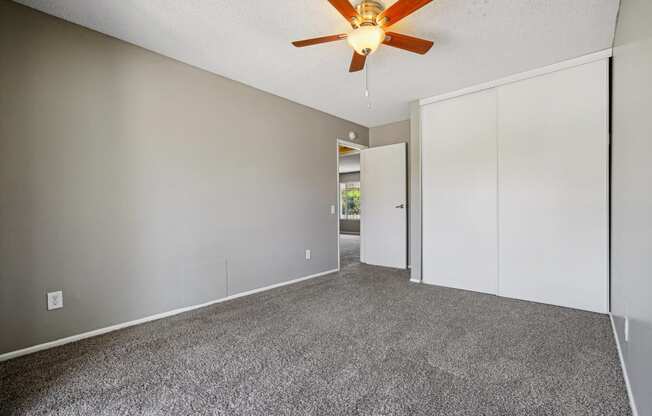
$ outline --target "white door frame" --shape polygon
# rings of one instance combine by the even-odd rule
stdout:
[[[340,189],[339,156],[339,147],[342,146],[349,147],[360,151],[369,147],[369,146],[338,138],[336,142],[336,191],[337,199],[336,197],[337,235],[337,269],[339,272],[341,267],[340,244],[340,216],[341,214],[340,209],[341,205],[340,196]]]

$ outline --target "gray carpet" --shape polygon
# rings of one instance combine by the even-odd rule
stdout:
[[[410,283],[406,272],[347,262],[342,272],[262,293],[0,363],[0,415],[172,415],[207,414],[218,415],[520,415],[629,415],[628,401],[607,316],[457,290]]]
[[[341,260],[340,267],[343,268],[356,264],[360,262],[360,236],[356,235],[340,234],[340,258]]]

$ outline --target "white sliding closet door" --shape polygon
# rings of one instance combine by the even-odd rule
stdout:
[[[422,108],[422,143],[423,281],[427,283],[488,293],[497,294],[497,190],[496,119],[496,90],[489,90],[427,105]]]
[[[498,88],[498,115],[500,280],[499,295],[600,312],[608,312],[607,270],[608,248],[608,70],[606,61],[600,61],[503,86]]]

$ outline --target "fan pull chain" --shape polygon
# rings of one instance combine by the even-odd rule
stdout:
[[[368,79],[368,72],[369,62],[367,62],[366,66],[365,64],[364,77],[364,89],[365,97],[369,98]]]
[[[369,80],[368,82],[369,75],[369,71],[370,61],[368,58],[365,66],[364,69],[364,94],[368,101],[367,105],[368,109],[371,109],[372,107],[370,96],[369,87]]]

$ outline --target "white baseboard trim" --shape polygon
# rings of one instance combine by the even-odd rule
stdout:
[[[410,282],[415,283],[422,283],[421,280],[414,279],[410,279]]]
[[[276,288],[337,272],[337,269],[333,269],[303,277],[239,293],[219,299],[196,305],[180,308],[157,314],[122,323],[117,324],[71,336],[13,351],[8,352],[0,355],[0,362],[48,349],[96,336],[121,329],[176,315],[182,313],[209,306],[215,304],[231,300]]]
[[[632,390],[627,371],[627,369],[616,329],[614,320],[613,315],[609,313],[610,320],[614,337],[614,340],[616,344],[619,358],[628,396],[633,416],[638,416],[638,412]]]

